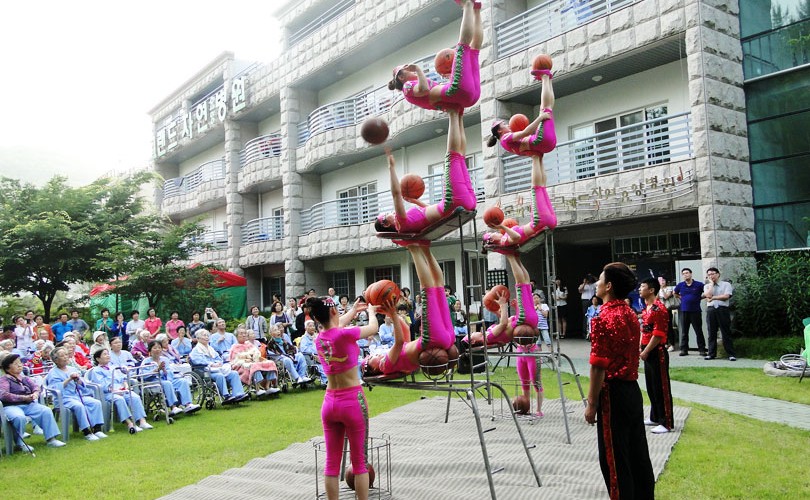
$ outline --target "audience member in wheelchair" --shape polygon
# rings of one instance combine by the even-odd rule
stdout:
[[[273,382],[278,380],[276,363],[262,357],[260,351],[254,344],[248,331],[244,326],[240,325],[236,331],[237,344],[232,347],[230,353],[230,364],[238,373],[243,384],[249,385],[253,384],[257,388],[256,397],[279,392],[278,388],[272,387]],[[250,331],[255,339],[255,331]]]
[[[130,351],[136,362],[139,363],[149,356],[148,343],[151,339],[151,333],[146,329],[142,329],[137,332],[137,339],[132,345]]]
[[[165,356],[161,341],[155,340],[148,344],[150,357],[142,361],[140,373],[144,375],[150,372],[150,367],[154,367],[154,375],[144,377],[144,381],[149,382],[156,380],[160,382],[171,415],[176,415],[183,412],[189,414],[198,411],[201,407],[193,403],[189,382],[185,377],[175,375],[170,363]],[[165,334],[160,334],[156,337],[165,336]]]
[[[220,395],[223,397],[223,405],[238,402],[248,398],[248,395],[244,393],[240,378],[237,372],[231,370],[230,365],[224,361],[220,355],[209,343],[211,335],[206,329],[197,330],[197,343],[190,355],[189,358],[193,367],[203,367],[209,369],[211,378],[216,385]],[[227,389],[230,385],[230,391]]]
[[[128,432],[132,434],[153,428],[146,420],[146,414],[140,396],[131,391],[127,382],[124,369],[110,366],[110,355],[108,349],[102,349],[94,354],[95,367],[87,372],[86,377],[88,381],[98,384],[102,389],[105,399],[113,405],[120,421],[127,426]]]
[[[181,326],[177,328],[177,338],[171,341],[170,345],[180,358],[187,358],[193,347],[192,341],[189,337],[185,326]]]
[[[136,365],[136,361],[130,352],[123,349],[123,341],[121,337],[114,337],[110,343],[110,365],[119,368],[128,368]]]
[[[16,444],[25,451],[29,452],[33,450],[21,440],[25,432],[25,427],[28,417],[42,429],[49,447],[61,447],[66,445],[62,441],[58,440],[59,430],[50,408],[39,403],[40,388],[33,379],[23,375],[23,365],[18,354],[12,353],[2,358],[0,368],[5,374],[0,377],[0,400],[5,407],[5,415],[9,422],[16,430],[14,434]]]
[[[163,350],[161,356],[169,362],[171,368],[175,374],[183,375],[192,371],[191,366],[187,361],[187,357],[181,356],[179,352],[170,345],[169,340],[169,336],[166,334],[158,334],[154,339],[159,342]],[[178,327],[178,332],[186,327]]]
[[[210,334],[210,346],[219,353],[223,359],[228,359],[230,350],[237,342],[236,337],[231,333],[226,331],[226,321],[220,318],[216,320],[215,326],[216,330]]]
[[[301,339],[298,351],[304,355],[309,367],[315,366],[319,374],[322,388],[326,387],[328,379],[317,357],[317,349],[315,343],[316,338],[318,333],[313,319],[305,322],[305,332]]]
[[[93,333],[93,343],[90,347],[89,356],[92,358],[96,351],[103,349],[110,349],[110,346],[107,340],[107,336],[105,332],[101,331],[97,331]]]
[[[311,382],[310,378],[305,376],[307,367],[306,359],[300,352],[296,352],[295,346],[284,341],[281,324],[278,323],[270,326],[270,338],[267,343],[267,358],[277,363],[281,362],[296,384],[302,384]]]
[[[63,407],[71,412],[79,428],[87,440],[95,441],[108,436],[102,432],[104,420],[101,402],[93,397],[94,393],[84,382],[79,371],[68,365],[69,354],[64,346],[53,350],[52,357],[55,365],[48,373],[45,380],[45,385],[50,389],[61,391]]]

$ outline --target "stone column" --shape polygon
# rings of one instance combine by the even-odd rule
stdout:
[[[306,120],[306,101],[307,97],[302,94],[302,90],[289,87],[285,87],[280,90],[280,114],[282,145],[281,165],[283,193],[284,229],[285,245],[283,253],[285,272],[285,295],[289,297],[297,296],[304,287],[306,282],[304,263],[298,257],[299,236],[301,228],[301,211],[303,207],[303,180],[296,167],[296,158],[298,142],[298,131],[297,126],[299,122]]]
[[[756,247],[754,224],[753,201],[743,86],[742,51],[739,39],[739,1],[711,0],[693,0],[686,5],[686,19],[690,20],[686,32],[686,46],[698,196],[698,210],[703,268],[717,266],[726,278],[734,279],[743,272],[754,267],[754,254]]]
[[[244,222],[244,200],[238,189],[240,165],[240,152],[242,148],[240,123],[232,120],[226,120],[224,125],[225,131],[225,142],[224,147],[226,176],[225,181],[226,213],[228,243],[225,266],[228,271],[244,275],[239,260],[239,254],[242,243],[242,234],[241,229]]]

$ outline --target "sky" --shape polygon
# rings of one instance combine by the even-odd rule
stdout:
[[[277,57],[280,45],[280,32],[273,13],[288,0],[235,0],[230,2],[202,0],[142,0],[137,2],[29,0],[4,2],[0,10],[0,54],[4,69],[0,82],[0,175],[40,185],[56,174],[66,176],[72,185],[84,185],[109,172],[120,172],[149,166],[153,126],[147,112],[224,51],[232,51],[239,60],[266,62]]]

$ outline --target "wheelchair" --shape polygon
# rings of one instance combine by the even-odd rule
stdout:
[[[141,398],[147,417],[152,416],[152,420],[156,422],[164,417],[168,425],[174,424],[174,419],[170,414],[168,406],[162,386],[154,371],[156,367],[152,366],[142,367],[131,367],[127,372],[130,387],[132,391],[137,393]]]
[[[192,371],[190,372],[191,380],[191,391],[193,404],[194,403],[209,410],[216,408],[217,401],[221,404],[222,400],[215,383],[210,374],[210,369],[205,365],[192,365]]]

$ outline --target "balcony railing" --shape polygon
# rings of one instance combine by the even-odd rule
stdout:
[[[743,54],[743,66],[745,79],[750,79],[789,69],[810,63],[810,45],[807,41],[810,36],[810,20],[804,20],[761,35],[747,39],[742,42]]]
[[[497,57],[500,58],[543,42],[575,28],[592,20],[606,15],[618,9],[634,3],[639,0],[588,0],[584,1],[570,0],[564,3],[557,0],[550,0],[496,26],[496,37]]]
[[[242,240],[243,244],[248,244],[266,241],[283,239],[284,235],[284,226],[283,215],[276,215],[276,216],[254,219],[242,225]]]
[[[281,144],[281,131],[258,137],[248,142],[245,147],[240,153],[240,168],[244,168],[248,164],[263,159],[275,157],[280,157],[282,149]]]
[[[358,124],[370,116],[378,115],[388,111],[395,102],[402,98],[401,92],[397,90],[389,90],[386,85],[344,100],[328,104],[318,108],[308,115],[307,122],[298,124],[298,146],[303,145],[311,136],[334,129]],[[436,72],[433,66],[434,55],[431,55],[413,63],[421,67],[427,78],[437,82],[446,82],[444,78]]]
[[[393,203],[390,190],[382,192],[353,197],[342,198],[319,203],[306,210],[302,210],[302,233],[306,234],[323,229],[333,227],[358,225],[372,222],[381,213],[393,211]],[[426,191],[421,200],[429,204],[437,203],[441,198],[444,192],[440,173],[425,178]],[[473,187],[480,203],[484,199],[483,178],[483,168],[475,168],[470,170]]]
[[[203,164],[192,172],[185,176],[166,180],[164,183],[164,199],[185,194],[195,191],[202,183],[225,178],[225,163],[224,159],[217,159]]]
[[[317,18],[306,25],[288,37],[289,46],[291,47],[331,22],[341,14],[349,9],[355,4],[355,0],[337,0],[331,8]]]
[[[559,143],[554,151],[545,155],[543,161],[549,185],[622,171],[657,164],[667,163],[691,158],[693,153],[690,123],[691,114],[687,112],[667,116],[611,130],[580,139]],[[531,158],[509,154],[503,158],[503,190],[507,193],[529,189],[531,185]]]
[[[216,250],[222,250],[227,248],[228,244],[227,231],[223,230],[219,230],[217,231],[208,231],[203,233],[196,237],[191,238],[188,243],[190,255],[196,255],[207,251]]]

